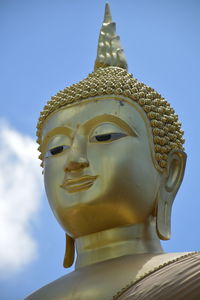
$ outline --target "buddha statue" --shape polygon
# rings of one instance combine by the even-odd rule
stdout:
[[[200,272],[199,268],[200,256],[198,252],[178,253],[164,253],[159,240],[170,239],[170,224],[172,204],[183,179],[186,160],[183,145],[183,133],[178,117],[167,101],[152,88],[140,82],[128,73],[125,56],[115,29],[115,24],[112,20],[108,4],[106,4],[105,15],[99,38],[97,55],[94,70],[87,78],[59,92],[47,103],[39,118],[37,129],[40,157],[44,171],[44,179],[46,192],[50,206],[57,220],[64,230],[66,238],[66,249],[63,266],[69,267],[73,264],[76,250],[75,270],[68,274],[43,287],[26,298],[28,300],[94,300],[169,299],[200,299]]]

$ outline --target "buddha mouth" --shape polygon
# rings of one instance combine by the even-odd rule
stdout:
[[[65,180],[63,184],[60,185],[60,187],[65,189],[66,190],[70,193],[73,193],[89,189],[91,187],[98,176],[91,176],[87,175],[79,178],[71,179],[69,179]]]

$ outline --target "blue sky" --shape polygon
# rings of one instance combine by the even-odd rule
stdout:
[[[1,73],[0,154],[0,218],[0,299],[5,300],[22,299],[28,294],[67,272],[62,266],[65,241],[64,233],[54,219],[48,205],[43,189],[41,171],[36,157],[35,128],[39,112],[50,97],[65,87],[86,77],[93,69],[99,32],[103,17],[105,1],[82,0],[33,0],[0,0],[0,32],[1,40],[0,55]],[[200,145],[199,136],[200,103],[198,94],[200,73],[200,43],[199,39],[200,25],[200,4],[198,0],[139,0],[110,0],[111,11],[126,55],[130,71],[139,80],[153,87],[167,99],[175,109],[182,121],[186,142],[185,146],[188,158],[184,181],[173,206],[172,223],[172,240],[163,243],[164,249],[171,252],[200,250],[199,227],[199,213],[200,209],[199,196],[199,151]]]

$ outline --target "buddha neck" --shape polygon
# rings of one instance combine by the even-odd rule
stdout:
[[[162,253],[163,251],[158,237],[156,231],[155,221],[151,221],[151,222],[139,224],[132,225],[105,230],[101,232],[94,233],[86,236],[80,237],[75,240],[77,255],[76,264],[75,268],[77,269],[88,265],[127,255],[150,253]]]

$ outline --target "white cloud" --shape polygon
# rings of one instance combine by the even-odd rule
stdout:
[[[41,169],[39,165],[37,146],[33,139],[14,130],[3,122],[1,122],[0,125],[0,277],[6,277],[14,272],[18,271],[27,264],[37,257],[37,244],[32,235],[31,230],[31,225],[36,219],[37,213],[39,209],[42,190],[42,180]]]

